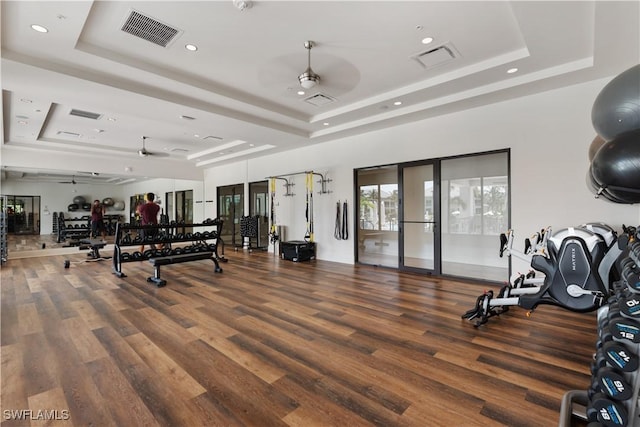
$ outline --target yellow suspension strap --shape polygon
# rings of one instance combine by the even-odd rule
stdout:
[[[310,199],[309,208],[310,228],[309,226],[310,232],[310,236],[309,241],[314,243],[314,235],[313,204],[313,180],[314,176],[312,171],[307,174],[308,180],[309,191],[308,189]]]
[[[305,206],[306,231],[304,238],[305,241],[311,241],[311,232],[310,217],[310,213],[309,180],[309,175],[308,172],[305,176],[306,201]]]
[[[276,178],[270,178],[270,191],[271,195],[270,202],[271,200],[270,213],[270,230],[269,234],[271,243],[275,243],[278,239],[276,230],[275,217],[275,202],[276,182]]]

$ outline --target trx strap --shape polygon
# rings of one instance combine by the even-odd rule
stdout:
[[[337,240],[341,240],[342,238],[342,234],[340,220],[341,222],[340,206],[340,202],[339,200],[336,204],[336,214],[335,223],[334,236]]]
[[[310,236],[309,240],[310,242],[314,242],[314,231],[313,208],[313,174],[311,171],[308,175],[309,187],[309,195],[310,199],[309,210]]]
[[[344,241],[348,239],[348,206],[346,200],[343,204],[343,209],[341,237]]]
[[[271,200],[270,212],[270,230],[269,234],[271,244],[275,243],[278,239],[276,230],[275,217],[275,200],[276,182],[276,178],[270,178],[270,189],[271,195],[270,202]]]
[[[305,177],[306,199],[305,213],[306,223],[306,232],[304,238],[305,241],[311,241],[311,225],[310,202],[310,193],[309,174],[307,173]]]

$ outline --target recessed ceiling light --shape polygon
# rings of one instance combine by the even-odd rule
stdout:
[[[423,43],[421,44],[429,44],[433,42],[433,38],[431,37],[425,37],[427,38],[423,38],[421,42]]]
[[[516,67],[512,68],[511,68],[507,70],[507,72],[508,74],[512,74],[518,71],[518,68],[514,68]]]
[[[199,138],[201,136],[198,134],[194,134],[195,139],[196,138]]]
[[[304,95],[305,93],[305,92],[301,90],[296,93],[299,95]]]
[[[116,120],[115,118],[111,117],[110,117],[106,120],[113,122],[117,121]]]
[[[188,51],[190,51],[194,52],[198,50],[198,47],[196,45],[190,44],[186,44],[185,47]]]
[[[402,105],[402,102],[400,101],[395,101],[393,104],[396,106]]]
[[[41,33],[47,33],[48,31],[48,29],[42,26],[36,24],[32,24],[31,27],[34,30]]]
[[[328,122],[324,122],[323,125],[325,126],[329,126],[329,123]]]

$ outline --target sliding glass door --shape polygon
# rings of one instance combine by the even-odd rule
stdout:
[[[356,178],[358,205],[357,249],[356,254],[357,261],[362,263],[390,267],[398,267],[398,207],[399,201],[398,194],[398,178],[397,165],[363,169],[356,171]]]
[[[509,229],[509,151],[500,151],[355,170],[358,202],[358,220],[356,258],[358,262],[438,275],[446,275],[490,281],[503,281],[509,278],[509,259],[499,257],[499,235]]]
[[[475,155],[441,160],[442,240],[442,274],[468,277],[494,281],[503,281],[509,279],[508,259],[498,257],[499,239],[500,233],[506,232],[510,226],[509,215],[509,160],[507,151],[489,154]]]
[[[439,262],[437,262],[437,252],[439,235],[436,231],[438,223],[437,218],[439,208],[437,195],[436,162],[428,162],[415,165],[401,166],[400,171],[402,184],[400,241],[402,250],[400,254],[401,268],[409,270],[417,269],[426,272],[439,274]]]

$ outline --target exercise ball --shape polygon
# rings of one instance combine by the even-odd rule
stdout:
[[[113,205],[114,209],[119,210],[124,210],[125,206],[124,202],[122,201],[115,201]]]
[[[77,211],[79,209],[79,205],[77,203],[73,203],[68,205],[68,211]]]
[[[73,203],[79,205],[80,205],[84,204],[86,200],[85,199],[83,196],[75,196],[73,199]]]
[[[596,131],[604,140],[609,141],[624,133],[635,130],[640,128],[640,63],[620,74],[608,83],[597,96],[592,107],[592,122]]]
[[[596,136],[591,143],[589,147],[589,150],[588,155],[589,161],[592,161],[595,155],[601,146],[606,142],[601,136],[597,135]]]
[[[592,160],[591,171],[595,182],[601,187],[605,187],[612,196],[621,200],[625,203],[635,203],[640,202],[640,129],[619,135],[613,140],[606,142],[597,152]]]
[[[102,204],[107,207],[110,207],[114,205],[114,201],[112,198],[108,197],[103,199]]]

